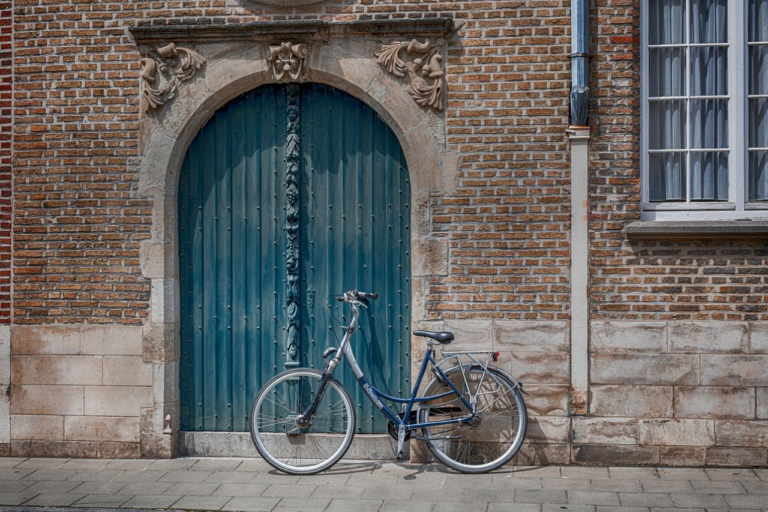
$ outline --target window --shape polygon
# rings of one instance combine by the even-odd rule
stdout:
[[[642,195],[644,220],[720,219],[752,217],[768,217],[768,0],[645,0],[643,17],[642,88]]]

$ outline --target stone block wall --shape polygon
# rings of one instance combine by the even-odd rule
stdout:
[[[768,330],[762,322],[592,321],[591,326],[590,365],[591,402],[589,416],[573,418],[573,461],[579,463],[659,464],[673,466],[764,466],[768,461],[767,413],[768,401]]]
[[[142,360],[142,327],[16,326],[13,331],[11,342],[11,442],[10,451],[13,456],[96,457],[137,457],[141,454],[140,429],[143,414],[154,406],[153,365]]]

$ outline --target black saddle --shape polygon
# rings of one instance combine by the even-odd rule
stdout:
[[[454,334],[450,332],[435,332],[418,330],[414,331],[414,335],[419,336],[431,338],[439,343],[444,344],[448,344],[454,340]]]

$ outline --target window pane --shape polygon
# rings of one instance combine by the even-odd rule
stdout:
[[[749,0],[748,12],[747,14],[749,42],[768,42],[768,0]]]
[[[685,201],[686,194],[685,187],[685,153],[679,153],[661,153],[651,154],[649,160],[649,191],[650,201],[654,202],[671,201]]]
[[[692,0],[691,19],[691,43],[727,43],[727,4],[726,0]]]
[[[727,111],[728,100],[724,99],[716,100],[690,100],[690,106],[691,124],[690,131],[691,137],[690,148],[728,148],[728,109]]]
[[[691,201],[726,201],[728,197],[728,152],[692,152],[690,156],[691,196]]]
[[[657,97],[682,96],[686,94],[685,73],[685,48],[661,48],[659,49],[649,49],[649,55],[650,59],[649,70],[650,75],[649,80],[649,98]]]
[[[749,110],[748,114],[749,120],[749,148],[768,148],[768,99],[764,98],[749,99]]]
[[[749,46],[749,81],[748,94],[768,94],[768,45]]]
[[[685,8],[686,0],[649,0],[649,44],[653,45],[658,44],[681,44],[685,43]]]
[[[727,69],[727,47],[693,47],[691,50],[691,68],[692,73],[691,84],[692,89],[691,94],[695,96],[728,95],[727,82],[728,82]]]
[[[768,200],[768,151],[751,151],[749,154],[749,201],[764,201]]]
[[[656,101],[650,102],[649,115],[649,149],[685,149],[685,132],[686,100],[666,100],[664,101]]]

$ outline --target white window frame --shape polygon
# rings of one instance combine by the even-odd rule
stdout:
[[[641,25],[641,57],[640,61],[641,83],[641,220],[732,220],[748,218],[768,218],[768,205],[764,202],[747,203],[748,142],[747,91],[748,84],[747,15],[748,1],[727,1],[728,31],[728,94],[729,142],[728,179],[729,201],[688,203],[674,202],[667,203],[649,202],[649,150],[648,136],[649,130],[648,65],[649,59],[648,38],[649,0],[642,0]],[[689,120],[690,112],[688,108],[686,119],[686,147],[689,152]],[[686,5],[686,32],[690,31],[690,10]],[[686,195],[690,194],[689,170],[686,166]],[[686,69],[686,88],[690,90],[691,75]],[[686,54],[686,66],[690,67],[690,57]],[[738,41],[733,35],[739,35]]]

